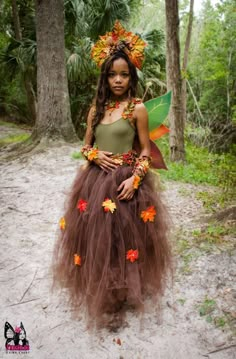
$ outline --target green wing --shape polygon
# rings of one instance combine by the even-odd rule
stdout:
[[[148,112],[149,122],[149,132],[151,132],[161,126],[164,121],[168,115],[171,103],[171,91],[164,95],[157,98],[152,99],[146,102],[144,102],[144,104]]]
[[[169,92],[164,95],[157,98],[152,99],[144,103],[145,106],[148,112],[149,132],[151,151],[152,162],[151,163],[152,167],[158,169],[167,169],[165,162],[161,153],[159,149],[154,141],[170,131],[167,127],[162,124],[168,115],[171,104],[171,92]]]

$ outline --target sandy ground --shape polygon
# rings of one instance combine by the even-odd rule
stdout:
[[[59,302],[59,293],[50,293],[51,279],[48,270],[52,255],[58,221],[61,216],[66,192],[73,180],[80,163],[70,156],[79,146],[63,145],[50,149],[46,153],[37,154],[26,160],[18,160],[1,166],[1,248],[0,265],[1,317],[0,358],[11,357],[16,354],[5,353],[4,325],[7,320],[14,327],[22,321],[26,330],[31,352],[27,354],[19,354],[23,358],[92,359],[198,359],[206,357],[212,359],[236,359],[236,341],[227,325],[222,328],[218,328],[199,315],[199,307],[206,298],[213,298],[217,304],[216,310],[236,312],[233,307],[236,295],[235,279],[236,269],[236,250],[215,250],[211,252],[201,251],[190,260],[190,270],[186,270],[186,256],[177,255],[178,267],[173,286],[168,287],[162,305],[163,309],[162,316],[158,316],[158,309],[148,302],[141,328],[139,319],[135,313],[129,312],[127,316],[128,326],[117,333],[111,333],[103,329],[96,335],[88,332],[84,320],[72,320],[70,311],[63,302]],[[181,241],[181,235],[187,236],[194,228],[198,228],[204,212],[201,202],[195,199],[195,192],[201,188],[190,185],[167,182],[165,186],[165,197],[171,212],[174,224],[174,241]],[[216,352],[207,355],[211,350]]]

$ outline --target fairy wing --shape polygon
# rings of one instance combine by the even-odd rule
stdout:
[[[148,113],[149,132],[151,149],[152,167],[162,169],[167,169],[163,158],[161,153],[159,149],[154,141],[158,139],[170,131],[163,123],[167,116],[168,115],[171,103],[171,92],[169,92],[164,95],[157,98],[152,99],[144,103]]]
[[[149,131],[150,133],[161,126],[166,118],[169,112],[171,101],[171,92],[169,92],[164,95],[150,100],[145,102],[144,103],[145,106],[147,110],[149,119]]]
[[[151,156],[152,160],[151,163],[151,167],[158,169],[163,169],[167,170],[168,169],[165,163],[164,159],[160,150],[156,144],[156,143],[151,140],[150,139],[151,152]]]
[[[7,323],[6,321],[4,331],[4,335],[6,339],[14,339],[15,337],[15,332],[13,328],[8,321]]]
[[[152,160],[151,163],[151,167],[158,169],[166,169],[167,171],[167,167],[165,163],[162,155],[161,152],[155,143],[151,140],[150,139],[151,155]],[[139,154],[141,150],[140,144],[137,135],[134,140],[133,149]]]

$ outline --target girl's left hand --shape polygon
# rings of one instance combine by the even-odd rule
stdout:
[[[133,188],[134,176],[131,176],[131,177],[123,181],[119,186],[117,190],[117,191],[121,191],[117,198],[120,200],[128,200],[132,199],[135,192],[135,189]]]

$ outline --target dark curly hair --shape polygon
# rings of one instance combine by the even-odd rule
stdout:
[[[114,61],[121,58],[127,62],[129,68],[130,76],[130,83],[129,94],[130,100],[136,96],[136,90],[138,81],[138,77],[136,68],[129,58],[125,52],[121,51],[117,51],[102,64],[100,78],[99,76],[96,98],[96,110],[92,125],[93,133],[96,127],[104,116],[105,112],[105,104],[110,98],[112,94],[109,88],[108,79],[108,75]]]

